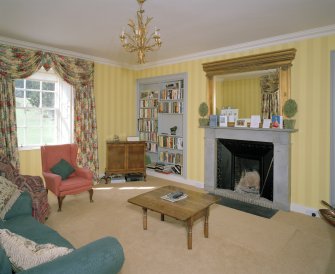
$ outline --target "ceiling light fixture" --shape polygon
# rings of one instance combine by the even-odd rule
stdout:
[[[138,64],[145,64],[145,56],[146,52],[156,50],[160,48],[162,44],[159,33],[159,29],[155,28],[154,32],[152,32],[149,36],[148,33],[147,27],[153,18],[154,17],[146,17],[145,23],[143,20],[144,11],[142,7],[143,3],[147,0],[137,0],[139,5],[139,9],[137,12],[137,26],[133,19],[129,19],[128,25],[130,29],[130,34],[123,30],[120,35],[121,44],[124,49],[130,53],[137,52],[138,60]]]

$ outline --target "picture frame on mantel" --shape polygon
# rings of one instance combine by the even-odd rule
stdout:
[[[224,115],[220,115],[219,118],[219,126],[222,127],[227,127],[228,125],[228,116]]]
[[[247,119],[237,119],[235,122],[235,127],[247,127]]]
[[[271,126],[271,124],[272,120],[270,119],[263,119],[262,129],[263,128],[270,128]]]

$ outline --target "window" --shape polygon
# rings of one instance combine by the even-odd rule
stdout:
[[[73,94],[72,87],[64,81],[51,69],[47,72],[43,68],[28,78],[15,80],[16,112],[18,141],[19,147],[38,147],[42,145],[49,144],[47,145],[73,142]]]

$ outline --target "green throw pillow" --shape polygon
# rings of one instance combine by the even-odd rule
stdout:
[[[64,180],[67,179],[75,170],[70,163],[63,159],[62,158],[59,162],[50,169],[52,172],[53,173],[61,176],[63,181]]]

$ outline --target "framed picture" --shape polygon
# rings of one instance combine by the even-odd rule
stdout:
[[[259,125],[261,121],[260,115],[251,115],[250,128],[259,128]]]
[[[235,127],[247,127],[247,120],[245,119],[237,119],[235,122]]]
[[[271,123],[271,119],[263,119],[263,128],[270,128]]]
[[[210,122],[209,126],[212,127],[217,127],[218,123],[218,119],[217,115],[210,115],[209,119],[210,117]]]
[[[228,125],[228,117],[224,115],[220,115],[219,118],[219,126],[222,127],[227,127]]]
[[[282,129],[283,127],[283,116],[275,115],[273,115],[272,118],[272,128],[277,128]]]

